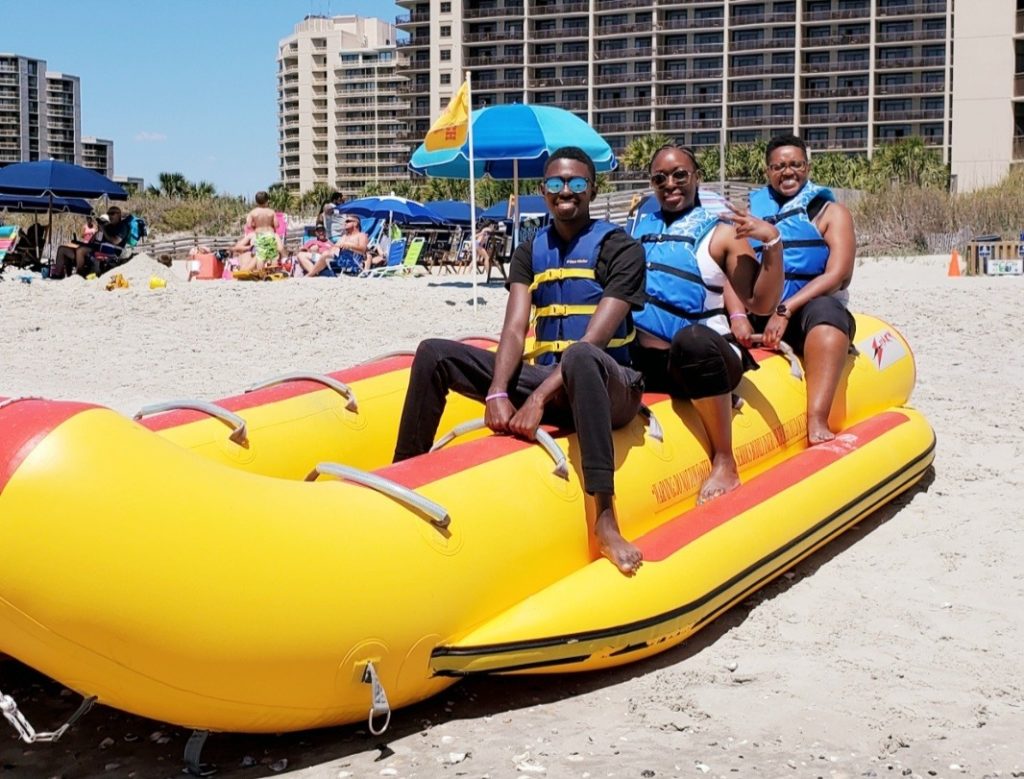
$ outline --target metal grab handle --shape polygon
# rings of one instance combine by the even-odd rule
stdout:
[[[299,372],[287,374],[272,378],[256,384],[246,389],[246,393],[285,383],[296,381],[308,381],[321,384],[334,390],[348,401],[346,407],[349,411],[358,412],[358,404],[354,393],[350,386],[329,376],[321,374],[303,373]]]
[[[540,445],[551,458],[555,464],[553,474],[568,481],[569,475],[569,468],[565,454],[550,435],[545,431],[538,428],[535,432],[535,442]],[[437,440],[431,448],[431,452],[441,449],[457,437],[482,429],[487,428],[484,417],[462,423]]]
[[[64,735],[66,731],[91,709],[97,698],[93,696],[84,698],[79,707],[66,722],[53,732],[37,732],[20,711],[16,702],[11,696],[4,694],[0,690],[0,711],[25,743],[50,742],[56,742]]]
[[[145,406],[134,414],[133,419],[137,421],[147,416],[174,410],[192,410],[201,412],[218,419],[231,426],[233,430],[229,436],[230,440],[242,446],[248,444],[246,423],[243,418],[224,408],[211,402],[196,400],[179,400]]]
[[[445,508],[404,486],[373,473],[336,463],[319,463],[305,479],[307,481],[315,481],[318,475],[326,474],[373,489],[399,502],[427,515],[431,524],[440,529],[447,528],[450,523],[450,516]]]
[[[799,359],[792,347],[785,342],[780,340],[776,347],[772,349],[782,355],[790,363],[790,372],[793,377],[802,381],[804,374]],[[769,348],[763,346],[763,334],[753,334],[751,338],[752,343],[763,348]]]
[[[654,439],[660,442],[664,442],[664,437],[663,428],[651,409],[644,404],[641,404],[639,413],[646,418],[648,425],[648,433]]]

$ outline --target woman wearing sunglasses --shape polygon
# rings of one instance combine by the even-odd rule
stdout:
[[[733,331],[739,341],[749,345],[755,329],[763,332],[763,345],[773,349],[782,339],[804,358],[807,389],[807,438],[812,446],[835,438],[827,422],[855,331],[855,320],[846,307],[849,297],[848,288],[854,270],[855,238],[852,216],[844,206],[836,202],[833,192],[809,181],[810,166],[805,142],[795,135],[772,138],[766,149],[766,172],[769,185],[751,194],[751,212],[777,225],[785,243],[784,259],[785,283],[780,304],[769,316],[753,317],[751,322],[739,315],[732,320]]]
[[[781,235],[776,227],[729,203],[726,215],[702,207],[698,194],[700,172],[692,150],[670,144],[656,152],[650,164],[651,184],[660,209],[637,220],[632,234],[643,244],[647,259],[646,306],[635,318],[637,337],[633,347],[634,366],[644,374],[647,389],[692,401],[705,427],[712,446],[711,473],[698,492],[699,504],[739,487],[740,480],[732,448],[732,394],[745,370],[757,367],[745,348],[737,344],[730,331],[725,299],[727,293],[735,297],[737,305],[759,313],[773,312],[779,300],[783,281]],[[760,269],[748,238],[762,242],[764,250]]]

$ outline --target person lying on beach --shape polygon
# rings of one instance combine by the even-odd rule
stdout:
[[[430,450],[451,390],[485,403],[485,422],[493,432],[533,440],[541,422],[577,430],[585,492],[594,496],[597,516],[594,530],[601,552],[626,576],[634,575],[642,564],[642,551],[621,535],[614,507],[614,452],[612,430],[628,424],[640,410],[643,378],[629,367],[628,344],[634,333],[630,312],[644,305],[644,256],[639,244],[610,222],[590,218],[590,203],[596,192],[594,163],[582,148],[565,147],[552,152],[545,166],[542,193],[554,222],[515,250],[509,274],[509,296],[497,353],[457,341],[430,338],[419,345],[412,366],[394,456],[396,463]],[[524,363],[524,345],[534,305],[536,309],[534,364]],[[575,309],[568,315],[556,311],[562,303]]]
[[[315,227],[315,236],[303,244],[296,256],[296,260],[306,276],[311,277],[323,275],[328,276],[336,275],[330,266],[330,261],[339,255],[340,249],[328,240],[326,229],[323,225]]]
[[[855,332],[855,320],[847,309],[856,247],[853,219],[848,209],[836,201],[832,191],[809,181],[810,167],[806,143],[795,135],[773,137],[766,149],[766,175],[769,185],[750,195],[750,212],[777,225],[784,242],[785,283],[780,304],[767,315],[752,314],[748,320],[742,307],[731,312],[732,331],[740,344],[749,345],[755,332],[763,332],[763,346],[774,349],[782,340],[803,358],[807,388],[807,437],[812,446],[835,438],[827,421]]]
[[[647,259],[647,305],[636,316],[637,338],[632,348],[634,366],[643,373],[648,390],[692,401],[712,444],[711,471],[697,494],[700,504],[736,489],[741,484],[732,447],[732,394],[745,371],[758,365],[731,334],[723,298],[727,280],[741,304],[760,313],[772,311],[778,303],[783,281],[781,235],[777,228],[735,206],[724,216],[699,204],[700,170],[692,149],[668,144],[657,151],[649,164],[651,184],[660,209],[636,221],[632,234],[643,243]],[[748,237],[762,241],[765,248],[760,269]]]

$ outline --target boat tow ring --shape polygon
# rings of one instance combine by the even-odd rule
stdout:
[[[350,386],[332,377],[323,374],[305,373],[291,373],[269,379],[258,383],[246,389],[244,392],[248,393],[284,383],[299,381],[307,381],[321,384],[333,390],[347,400],[346,408],[352,412],[358,412],[358,406],[356,397]]]
[[[390,705],[385,691],[380,681],[372,661],[368,661],[365,667],[361,681],[365,684],[371,685],[371,707],[368,714],[368,728],[371,734],[378,736],[382,735],[389,726],[391,715]],[[384,723],[378,729],[374,723],[374,718],[384,716]]]
[[[145,406],[133,415],[133,420],[137,421],[147,416],[174,410],[191,410],[201,412],[222,421],[233,428],[228,438],[240,446],[246,446],[248,443],[246,423],[243,418],[223,407],[211,402],[196,400],[179,400]]]
[[[535,433],[535,442],[542,447],[555,463],[553,474],[567,481],[569,477],[569,469],[566,455],[549,434],[545,430],[537,429]],[[431,452],[441,449],[457,437],[486,428],[485,418],[479,418],[459,424],[449,432],[437,440],[431,448]]]
[[[16,731],[25,743],[56,742],[63,736],[65,732],[90,710],[97,699],[95,696],[84,698],[79,707],[66,722],[53,732],[37,732],[20,711],[16,702],[12,697],[0,691],[0,711]]]

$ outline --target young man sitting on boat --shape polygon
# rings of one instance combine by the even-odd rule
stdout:
[[[626,575],[633,575],[642,563],[642,552],[621,535],[614,509],[614,456],[612,430],[627,424],[639,411],[643,389],[642,376],[629,367],[628,344],[634,336],[631,311],[643,307],[645,270],[643,248],[614,224],[590,218],[590,203],[596,191],[593,160],[580,148],[565,147],[552,152],[545,167],[542,192],[553,223],[516,249],[511,262],[508,285],[510,294],[497,353],[441,338],[421,342],[414,359],[395,452],[395,462],[427,452],[435,439],[449,389],[486,403],[485,422],[492,431],[532,440],[541,422],[572,427],[577,431],[585,491],[595,496],[597,512],[595,532],[601,551]],[[536,307],[534,364],[524,363],[524,346],[532,307]],[[558,309],[571,305],[571,314]]]
[[[848,287],[853,274],[856,243],[852,216],[846,207],[836,201],[832,191],[809,181],[810,166],[806,144],[798,136],[786,135],[771,139],[766,150],[766,174],[769,186],[750,194],[751,213],[776,225],[782,234],[785,281],[781,302],[770,316],[729,316],[735,338],[748,346],[754,331],[763,331],[763,344],[770,349],[783,340],[803,357],[807,388],[807,438],[812,446],[835,438],[827,422],[855,331],[855,320],[846,307],[849,298]]]

